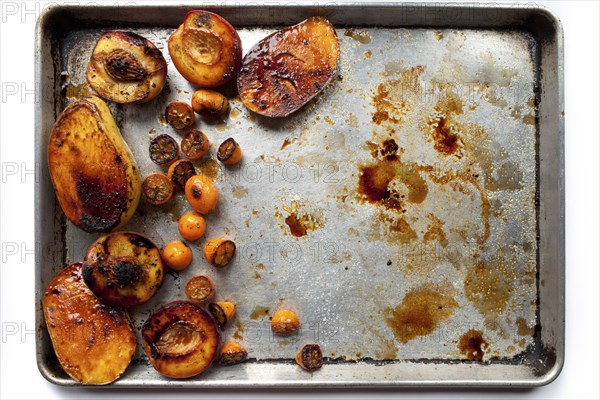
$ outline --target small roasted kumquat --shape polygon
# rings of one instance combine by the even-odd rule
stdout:
[[[162,252],[164,260],[169,268],[173,270],[178,272],[183,270],[188,267],[191,263],[192,259],[192,252],[189,246],[183,242],[177,240],[169,243],[165,246]]]
[[[200,239],[205,234],[206,228],[206,223],[204,217],[199,213],[195,211],[191,211],[182,215],[178,223],[178,229],[181,236],[186,240],[192,241]]]
[[[216,208],[219,196],[218,192],[212,181],[206,175],[194,175],[188,179],[185,185],[185,195],[192,208],[196,211],[202,214],[206,214]]]

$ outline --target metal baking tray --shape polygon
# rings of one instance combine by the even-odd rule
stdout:
[[[207,158],[196,166],[215,180],[222,195],[218,211],[208,216],[208,236],[227,235],[239,245],[236,259],[225,271],[216,271],[203,262],[199,246],[193,246],[195,262],[187,271],[167,277],[162,289],[149,303],[130,311],[137,330],[156,306],[185,297],[182,288],[190,274],[202,272],[214,277],[220,299],[231,299],[238,304],[237,320],[222,336],[242,341],[249,350],[249,361],[233,367],[214,367],[192,379],[171,380],[161,376],[150,366],[140,347],[125,374],[111,386],[146,387],[495,386],[537,386],[549,383],[560,373],[564,357],[564,285],[563,40],[559,19],[544,7],[519,5],[375,3],[314,6],[306,4],[268,6],[229,4],[202,7],[222,15],[238,29],[245,51],[269,32],[319,14],[334,23],[342,46],[338,76],[323,93],[289,118],[269,119],[254,115],[242,105],[232,85],[223,89],[232,95],[230,112],[223,120],[203,119],[199,124],[214,144]],[[66,221],[56,201],[47,170],[46,147],[53,121],[69,101],[87,93],[84,68],[101,31],[126,28],[145,36],[161,48],[169,64],[168,81],[162,94],[147,105],[109,105],[144,175],[159,170],[147,157],[149,139],[164,132],[179,137],[160,117],[167,103],[175,99],[189,101],[194,90],[171,65],[165,41],[192,7],[149,2],[145,5],[56,6],[47,8],[38,20],[36,35],[36,76],[42,100],[36,110],[36,155],[40,171],[36,189],[36,279],[37,355],[40,372],[53,384],[76,386],[56,361],[39,302],[49,281],[65,265],[82,259],[85,249],[98,235],[84,234]],[[127,228],[149,234],[160,246],[178,237],[175,220],[188,208],[181,196],[160,210],[142,203]],[[282,305],[297,310],[303,324],[298,335],[284,340],[270,335],[269,314]],[[326,358],[322,369],[309,375],[295,365],[293,359],[301,344],[319,342]],[[244,148],[244,160],[238,168],[222,169],[215,161],[215,145],[232,135]],[[370,187],[369,175],[385,180],[383,189]]]

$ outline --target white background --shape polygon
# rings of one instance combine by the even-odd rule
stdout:
[[[344,392],[328,391],[317,395],[333,398],[395,397],[412,398],[527,398],[600,399],[598,378],[599,374],[599,200],[599,80],[599,4],[595,2],[540,1],[557,13],[562,21],[565,33],[566,142],[567,320],[566,364],[562,373],[555,382],[545,387],[529,391],[391,390],[370,392],[353,390]],[[34,109],[36,105],[34,91],[34,28],[36,17],[48,2],[3,2],[2,7],[0,80],[2,84],[0,121],[1,125],[0,145],[2,173],[1,200],[1,234],[2,256],[1,279],[1,318],[2,324],[0,393],[2,398],[94,398],[105,397],[150,398],[179,397],[196,398],[207,394],[213,397],[245,397],[249,398],[280,397],[281,392],[218,391],[214,392],[179,391],[171,390],[167,392],[65,389],[48,384],[38,372],[35,361],[34,308],[34,173]],[[299,397],[303,394],[287,392],[289,396]],[[314,398],[317,393],[303,393]],[[87,3],[72,1],[67,3]]]

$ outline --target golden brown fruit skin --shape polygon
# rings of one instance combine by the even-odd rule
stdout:
[[[49,285],[44,295],[42,302],[45,320],[56,355],[63,369],[75,380],[87,385],[98,385],[110,383],[118,378],[128,366],[136,349],[136,337],[126,312],[118,308],[114,308],[104,304],[91,292],[82,279],[82,263],[75,263],[62,270]]]
[[[142,328],[143,347],[151,363],[158,372],[171,378],[185,378],[197,375],[205,370],[212,362],[216,354],[219,343],[219,334],[215,325],[210,316],[204,310],[190,302],[184,301],[175,301],[162,307],[149,317]],[[172,334],[165,338],[165,333],[174,326],[182,327],[179,334]]]
[[[79,228],[87,232],[105,232],[118,229],[128,222],[136,210],[141,194],[141,176],[136,162],[129,148],[123,139],[108,107],[104,101],[94,95],[77,100],[70,104],[59,116],[53,127],[48,143],[48,161],[50,174],[60,205],[67,218]]]
[[[116,232],[101,237],[92,244],[87,253],[83,268],[83,275],[85,282],[91,290],[109,304],[125,307],[129,307],[145,303],[156,293],[163,283],[165,268],[160,251],[157,246],[145,236],[134,232]]]
[[[167,73],[167,63],[159,49],[151,42],[143,37],[131,32],[112,31],[103,34],[97,43],[90,60],[86,73],[87,80],[91,87],[103,98],[119,103],[145,103],[156,97],[163,89]]]
[[[228,108],[228,101],[226,97],[220,93],[212,90],[200,89],[195,92],[192,97],[192,102],[191,102],[194,112],[201,114],[216,115],[225,113]]]
[[[237,80],[238,91],[243,104],[252,111],[270,117],[284,117],[299,109],[316,95],[331,81],[337,70],[340,54],[339,40],[333,27],[327,20],[321,17],[312,17],[298,24],[274,33],[261,40],[245,56]]]
[[[242,46],[241,41],[236,31],[225,19],[211,12],[195,10],[188,13],[185,20],[169,38],[168,43],[169,52],[174,65],[184,78],[194,85],[207,88],[219,86],[231,80],[238,72],[242,57]]]

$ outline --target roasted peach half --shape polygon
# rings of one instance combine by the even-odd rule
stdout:
[[[172,378],[186,378],[194,376],[204,371],[212,362],[216,355],[219,344],[219,335],[216,325],[206,311],[190,302],[184,301],[175,301],[162,307],[149,317],[142,327],[142,333],[143,347],[151,363],[159,373]]]
[[[59,202],[66,217],[79,228],[87,232],[105,232],[120,228],[132,217],[138,205],[141,194],[141,178],[137,164],[132,153],[124,140],[106,103],[98,97],[92,96],[79,99],[67,106],[57,119],[52,129],[48,145],[48,162],[50,175]]]
[[[148,238],[141,234],[133,232],[117,232],[100,237],[92,244],[87,253],[83,268],[83,275],[85,282],[94,293],[110,304],[126,307],[135,306],[146,302],[156,293],[163,283],[164,275],[164,266],[160,251]]]
[[[103,98],[119,103],[145,103],[156,97],[163,89],[167,73],[167,64],[161,52],[153,43],[141,36],[131,32],[113,31],[102,34],[94,49],[86,73],[87,80],[91,87]]]
[[[284,117],[299,109],[321,91],[332,79],[336,73],[340,55],[339,41],[332,25],[323,17],[312,17],[298,24],[274,33],[261,40],[245,55],[237,81],[238,91],[243,104],[252,111],[270,117]]]
[[[82,384],[97,385],[110,383],[118,378],[128,366],[136,349],[136,336],[127,314],[124,310],[106,305],[89,289],[82,278],[82,263],[75,263],[63,269],[52,281],[44,294],[42,302],[44,315],[49,334],[57,357],[64,370],[74,379]]]
[[[225,19],[211,12],[195,10],[188,13],[184,21],[170,37],[168,41],[168,48],[173,63],[182,76],[191,83],[200,87],[210,88],[224,84],[233,78],[237,73],[241,65],[242,53],[241,41],[236,31]]]

